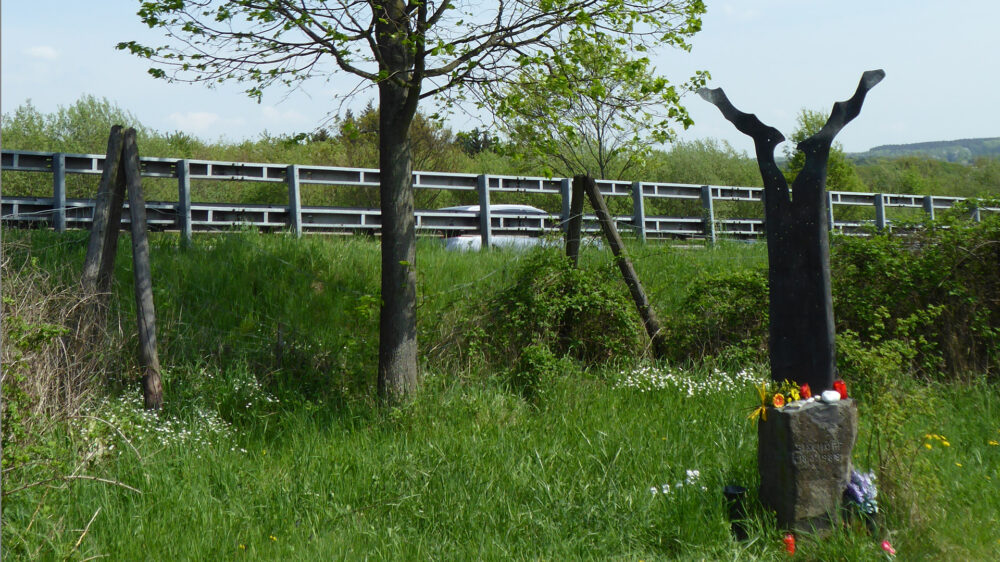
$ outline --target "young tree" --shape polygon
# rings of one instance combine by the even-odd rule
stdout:
[[[540,162],[551,173],[567,176],[583,173],[596,178],[618,179],[644,161],[654,144],[668,142],[676,136],[671,126],[678,123],[687,129],[693,122],[679,100],[683,92],[696,90],[706,84],[707,72],[698,72],[679,90],[658,74],[640,48],[637,52],[622,38],[600,33],[586,36],[573,29],[563,48],[553,56],[522,66],[513,84],[493,93],[501,122],[517,154]],[[684,35],[678,34],[664,42],[688,50]]]
[[[513,73],[522,63],[549,60],[559,52],[568,36],[596,37],[600,35],[625,38],[634,46],[649,48],[698,31],[704,7],[702,0],[498,0],[487,2],[464,0],[151,0],[141,4],[138,14],[148,26],[163,29],[172,44],[156,48],[130,41],[117,46],[154,62],[151,75],[174,80],[211,83],[233,80],[248,83],[247,93],[259,98],[264,88],[276,84],[291,86],[310,77],[346,72],[378,88],[382,269],[378,387],[381,398],[395,402],[417,386],[415,234],[410,129],[420,100],[460,86],[473,93]]]
[[[797,118],[797,129],[792,133],[789,144],[785,147],[784,151],[787,162],[785,166],[785,174],[788,181],[792,181],[803,168],[806,160],[806,154],[798,149],[798,144],[821,130],[827,121],[827,116],[819,111],[802,109]],[[860,176],[853,162],[848,159],[840,143],[834,143],[830,150],[827,171],[826,189],[837,191],[866,191],[866,187]]]

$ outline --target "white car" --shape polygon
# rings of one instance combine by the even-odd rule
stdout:
[[[498,204],[490,206],[491,219],[499,217],[500,227],[494,226],[491,241],[493,247],[517,249],[524,249],[541,246],[550,247],[561,247],[564,243],[564,237],[552,230],[556,215],[528,205],[512,204]],[[482,246],[482,235],[478,233],[447,237],[443,240],[447,250],[463,251],[480,250]],[[439,210],[474,213],[478,219],[480,205],[469,205],[443,208]],[[598,237],[584,235],[581,241],[582,245],[598,248],[604,247]],[[546,225],[549,229],[543,230]],[[543,232],[549,235],[543,236]]]
[[[500,218],[500,226],[493,229],[497,233],[491,235],[492,246],[497,247],[522,249],[554,243],[551,239],[540,237],[547,218],[555,216],[551,213],[528,205],[512,204],[496,204],[490,206],[490,216]],[[461,251],[482,249],[482,236],[478,234],[464,234],[445,238],[444,242],[446,249]],[[441,211],[451,211],[480,214],[480,205],[467,205],[442,208]],[[524,234],[504,234],[513,230],[523,230]]]

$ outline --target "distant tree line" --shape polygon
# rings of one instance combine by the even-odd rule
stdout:
[[[855,159],[867,159],[888,157],[893,158],[909,156],[921,156],[949,162],[972,164],[978,159],[985,157],[1000,158],[1000,138],[979,138],[975,139],[965,139],[950,141],[940,141],[916,143],[897,145],[884,145],[875,147],[864,153],[850,155]]]
[[[201,139],[184,132],[159,132],[143,126],[138,117],[104,98],[84,96],[71,105],[44,114],[28,101],[2,118],[3,147],[10,149],[80,153],[104,153],[111,124],[121,123],[137,128],[141,155],[155,157],[287,163],[374,168],[378,165],[378,110],[370,104],[357,113],[349,111],[320,128],[299,134],[273,135],[263,131],[257,138],[238,141]],[[855,159],[835,145],[831,155],[827,187],[833,190],[981,197],[1000,194],[1000,157],[979,156],[968,165],[925,156],[886,157]],[[418,112],[413,125],[414,169],[452,172],[542,176],[552,167],[535,154],[521,154],[517,138],[504,138],[487,129],[454,132],[439,119]],[[641,165],[625,168],[615,179],[699,184],[761,186],[755,160],[723,141],[675,142],[668,147],[649,149]],[[245,186],[224,182],[206,182],[196,185],[195,200],[281,203],[287,194],[266,184]],[[378,206],[376,190],[349,188],[334,190],[306,189],[305,204]],[[38,176],[3,172],[4,195],[46,196],[52,188]],[[416,204],[423,209],[476,202],[474,194],[420,190]],[[789,143],[809,135],[826,118],[822,113],[803,109]],[[72,175],[69,187],[69,197],[92,197],[95,179]],[[150,199],[172,200],[177,194],[173,181],[150,181]],[[786,173],[793,176],[801,166],[803,158],[792,149],[786,149]]]

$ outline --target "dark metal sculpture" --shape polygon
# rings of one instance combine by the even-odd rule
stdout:
[[[836,133],[859,114],[867,92],[882,80],[886,74],[881,70],[865,71],[855,93],[849,100],[835,103],[831,115],[822,129],[797,145],[805,155],[804,167],[793,182],[790,195],[786,179],[774,160],[774,148],[785,139],[778,130],[763,123],[754,115],[738,111],[728,99],[722,89],[699,89],[699,95],[719,108],[725,118],[741,132],[753,138],[758,162],[764,185],[765,222],[769,260],[770,363],[772,380],[789,380],[800,384],[807,383],[814,392],[830,389],[836,377],[834,327],[829,264],[829,245],[825,190],[829,151]]]

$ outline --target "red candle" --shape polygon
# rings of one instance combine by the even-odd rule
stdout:
[[[794,555],[796,548],[795,542],[795,538],[793,534],[790,533],[785,535],[783,540],[785,547],[786,552],[790,555]]]
[[[843,380],[838,380],[834,382],[833,388],[840,394],[841,399],[846,399],[848,396],[846,386]]]

